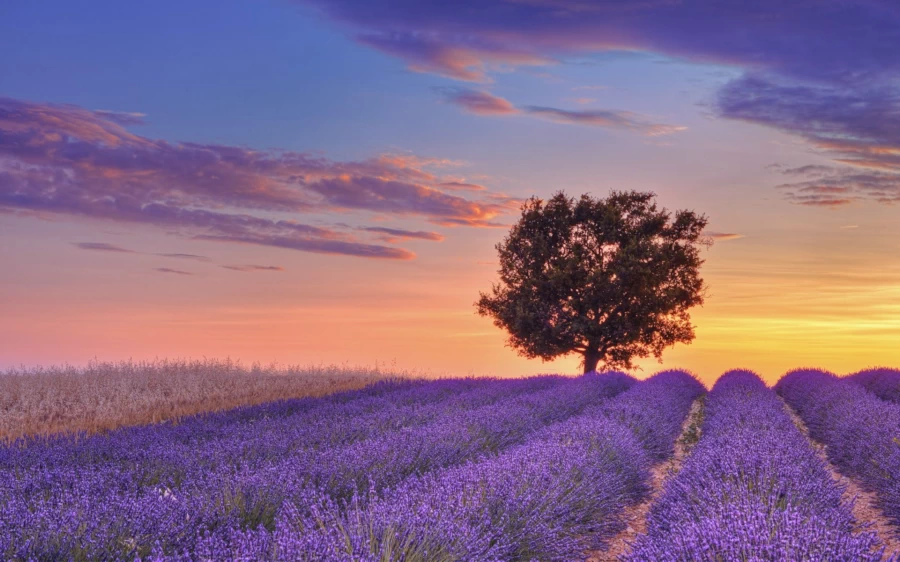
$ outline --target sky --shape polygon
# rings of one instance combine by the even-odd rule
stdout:
[[[704,213],[715,244],[703,252],[708,298],[692,313],[697,339],[641,363],[640,377],[663,368],[688,368],[709,382],[729,368],[751,368],[771,382],[790,368],[816,366],[843,373],[877,365],[900,365],[900,31],[900,5],[886,1],[785,0],[643,0],[635,2],[576,0],[217,0],[136,2],[5,1],[0,12],[0,368],[123,359],[229,357],[251,363],[376,365],[459,375],[512,375],[578,371],[577,355],[546,363],[519,357],[490,319],[475,315],[474,301],[498,279],[496,249],[525,199],[557,192],[604,197],[612,190],[654,191],[661,206]]]

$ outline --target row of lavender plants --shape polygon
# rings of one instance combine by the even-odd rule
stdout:
[[[404,385],[332,399],[263,406],[191,419],[181,424],[126,429],[78,441],[70,438],[16,444],[0,452],[0,553],[11,559],[134,559],[154,551],[161,554],[192,553],[202,537],[228,529],[274,528],[274,519],[285,500],[301,505],[310,491],[338,500],[355,495],[359,487],[380,489],[414,473],[422,473],[507,447],[548,423],[556,422],[631,386],[634,380],[620,373],[571,380],[558,377],[486,382],[466,380]]]
[[[900,405],[882,400],[861,386],[823,371],[813,370],[799,370],[788,373],[776,384],[776,391],[797,411],[809,428],[811,435],[825,445],[829,460],[845,475],[859,479],[865,488],[876,493],[884,514],[896,524],[900,526]]]
[[[580,415],[537,431],[531,439],[500,454],[473,460],[465,464],[410,478],[387,490],[354,497],[347,507],[325,495],[311,492],[299,502],[287,502],[277,517],[274,531],[260,528],[250,532],[231,527],[207,534],[189,559],[226,554],[228,559],[354,562],[399,561],[411,562],[532,560],[561,561],[583,559],[586,551],[599,547],[622,526],[619,517],[624,507],[640,499],[646,493],[650,466],[670,455],[692,402],[706,390],[697,380],[685,372],[669,371],[637,384],[622,395],[591,407]]]
[[[819,458],[806,437],[794,424],[782,401],[753,372],[732,370],[718,380],[708,397],[701,438],[677,475],[668,481],[661,496],[648,513],[648,532],[636,539],[626,560],[633,561],[684,562],[699,560],[765,561],[772,560],[815,561],[879,561],[883,553],[873,532],[856,532],[850,505],[842,502],[842,490],[832,479],[824,462]]]
[[[875,368],[861,371],[848,376],[847,379],[863,386],[868,390],[880,398],[895,403],[900,404],[900,370],[885,368]]]

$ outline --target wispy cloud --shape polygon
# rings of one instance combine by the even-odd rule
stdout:
[[[132,250],[106,243],[92,242],[79,242],[72,245],[84,250],[119,253],[137,253]]]
[[[737,239],[745,238],[745,235],[737,233],[728,233],[722,232],[710,231],[703,233],[707,236],[715,240],[720,241],[736,240]]]
[[[868,170],[850,167],[806,166],[801,168],[786,169],[781,172],[792,180],[777,186],[785,195],[787,199],[800,205],[827,207],[842,207],[861,200],[874,200],[881,203],[900,203],[900,174],[875,170]]]
[[[505,99],[491,94],[487,92],[467,89],[456,89],[448,91],[445,95],[445,100],[462,108],[467,112],[479,115],[511,115],[520,112],[512,103]]]
[[[157,253],[156,256],[178,259],[190,260],[202,262],[208,262],[213,261],[209,257],[200,255],[180,253]]]
[[[526,114],[551,120],[559,123],[591,126],[604,128],[626,130],[649,136],[658,136],[667,135],[688,129],[686,127],[649,122],[645,117],[632,112],[611,110],[566,110],[548,107],[528,106],[523,109]]]
[[[155,271],[162,273],[175,274],[177,275],[188,276],[193,274],[190,272],[174,269],[168,268],[162,267],[164,268],[155,268]]]
[[[411,259],[415,255],[407,250],[373,243],[332,227],[310,225],[294,219],[275,219],[262,213],[274,212],[302,217],[308,213],[363,211],[394,217],[419,217],[435,224],[479,227],[490,226],[494,218],[519,206],[517,200],[486,191],[474,199],[461,196],[458,190],[442,188],[446,180],[438,170],[455,164],[445,160],[420,158],[409,155],[384,155],[365,161],[336,162],[311,154],[185,142],[174,143],[137,136],[123,126],[139,123],[137,115],[88,110],[72,105],[43,104],[0,98],[0,208],[43,213],[63,214],[113,221],[159,225],[188,237],[265,245],[303,251],[389,259]]]
[[[140,252],[108,243],[98,242],[77,242],[72,245],[84,250],[118,253],[139,254],[146,254],[146,252]],[[202,262],[211,262],[211,258],[201,255],[181,253],[150,253],[147,255],[152,255],[161,257],[190,260]]]
[[[223,267],[225,269],[242,272],[272,271],[279,272],[284,271],[284,268],[279,266],[244,265],[224,265],[220,267]]]
[[[534,106],[517,107],[507,100],[484,91],[458,88],[444,90],[444,100],[460,107],[466,112],[478,115],[489,116],[524,115],[540,118],[564,124],[570,124],[630,131],[649,136],[662,136],[685,130],[686,127],[652,122],[648,117],[633,112],[607,109],[587,110],[566,110],[552,107]]]
[[[363,227],[359,230],[380,234],[385,241],[393,242],[400,240],[416,239],[420,240],[441,241],[446,238],[439,233],[428,231],[412,231],[408,230],[384,227]]]

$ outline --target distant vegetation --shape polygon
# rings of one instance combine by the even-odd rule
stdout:
[[[8,441],[24,436],[83,431],[92,433],[122,426],[139,425],[175,419],[189,415],[291,398],[312,397],[359,388],[380,380],[419,377],[421,373],[387,369],[331,365],[309,366],[246,366],[230,360],[175,361],[159,360],[151,362],[94,362],[85,367],[55,367],[12,370],[0,374],[0,441]]]

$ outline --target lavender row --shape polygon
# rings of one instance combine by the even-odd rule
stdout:
[[[292,452],[346,445],[386,431],[425,424],[450,413],[486,406],[506,397],[549,388],[564,381],[562,377],[544,376],[518,380],[476,379],[449,379],[427,382],[373,385],[373,388],[325,398],[292,400],[188,418],[176,425],[166,424],[123,429],[106,435],[80,439],[71,436],[20,443],[12,447],[0,448],[0,468],[26,469],[37,464],[45,467],[112,463],[154,466],[151,478],[171,487],[186,475],[166,474],[163,469],[169,457],[179,458],[187,454],[192,454],[194,470],[211,470],[222,464],[246,463],[252,456],[278,457]],[[279,434],[279,439],[273,442],[269,434]]]
[[[887,517],[900,526],[900,405],[882,400],[860,386],[823,371],[811,370],[800,370],[788,373],[776,384],[776,389],[804,420],[814,438],[825,444],[829,459],[845,475],[858,478],[867,489],[877,493],[880,506]]]
[[[868,390],[880,398],[895,403],[900,404],[900,370],[884,368],[875,368],[861,371],[845,378],[863,386]]]
[[[647,533],[638,537],[626,559],[630,561],[686,562],[700,560],[878,561],[882,558],[875,534],[868,532],[854,534],[854,522],[850,506],[842,502],[842,491],[832,479],[824,463],[792,421],[782,402],[755,374],[747,371],[731,371],[720,378],[709,395],[701,438],[679,473],[667,482],[662,495],[649,512]]]
[[[80,462],[79,447],[95,447],[99,438],[71,444],[70,463],[42,463],[40,454],[31,466],[17,462],[5,467],[0,479],[0,553],[8,558],[93,559],[132,559],[155,550],[162,553],[193,552],[200,538],[218,530],[274,528],[275,517],[285,500],[304,505],[303,499],[311,490],[337,497],[351,497],[360,486],[377,488],[397,483],[406,475],[424,472],[501,449],[524,439],[531,431],[579,412],[585,407],[629,388],[634,380],[620,373],[552,382],[547,389],[493,401],[485,407],[449,409],[426,424],[385,431],[365,439],[331,447],[290,449],[282,442],[294,440],[293,429],[284,425],[260,424],[260,435],[247,434],[256,424],[239,423],[241,430],[216,428],[208,431],[198,419],[187,425],[199,434],[195,448],[183,428],[158,427],[159,434],[123,430],[131,440],[114,435],[106,439],[123,449],[106,449],[104,462]],[[246,435],[253,445],[241,448],[235,436]],[[178,440],[168,440],[175,430]],[[210,433],[227,438],[210,438]]]
[[[410,479],[386,491],[353,501],[347,510],[325,496],[307,496],[300,502],[287,504],[277,517],[274,531],[244,532],[233,528],[206,535],[197,548],[200,553],[227,552],[230,559],[362,562],[389,560],[466,561],[513,560],[567,561],[582,558],[588,549],[600,547],[621,525],[618,517],[624,507],[646,494],[650,467],[671,450],[692,402],[705,391],[701,384],[684,372],[669,371],[637,384],[617,398],[588,409],[584,414],[550,426],[536,433],[529,441],[500,454]]]

